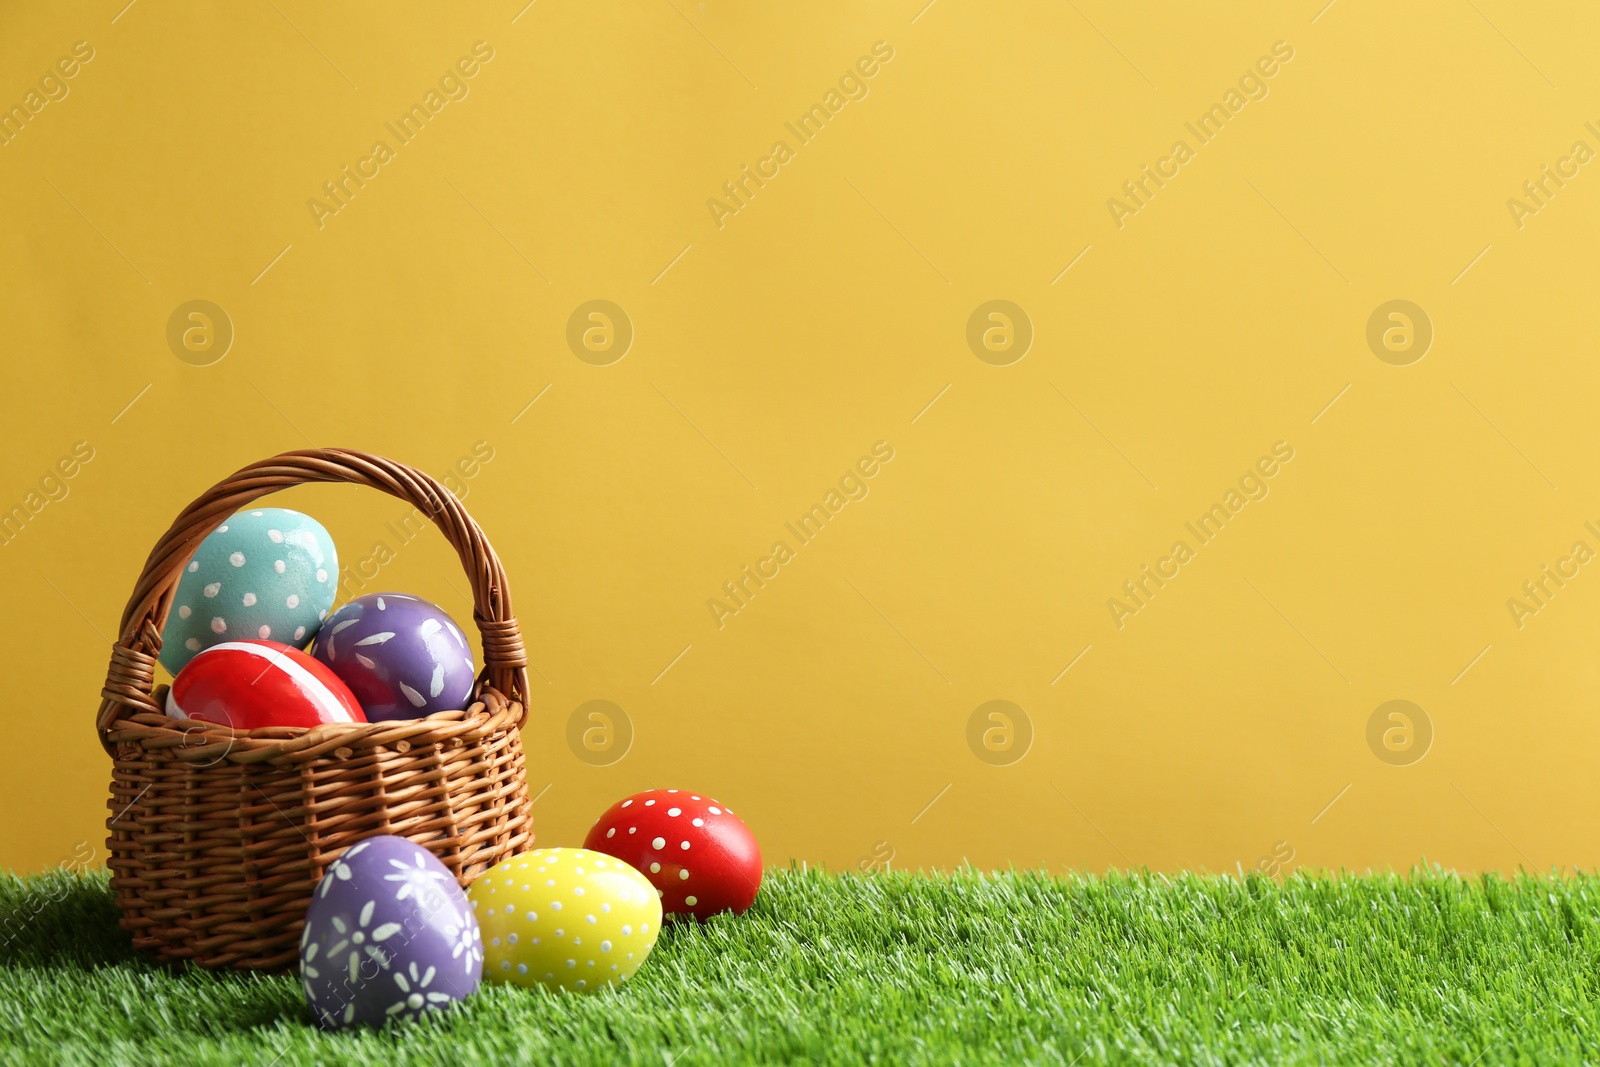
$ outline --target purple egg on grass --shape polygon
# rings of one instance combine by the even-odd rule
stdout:
[[[479,925],[466,896],[444,865],[425,849],[403,838],[385,835],[368,838],[349,848],[328,868],[313,893],[300,946],[302,987],[314,1016],[323,1027],[338,1029],[384,1025],[389,1019],[412,1018],[463,999],[477,989],[482,975],[483,950]]]
[[[470,702],[476,675],[471,649],[459,627],[437,605],[403,593],[365,594],[340,607],[323,622],[311,654],[332,669],[351,689],[371,722],[414,718],[440,711],[466,708]]]

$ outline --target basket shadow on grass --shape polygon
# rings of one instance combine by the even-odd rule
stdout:
[[[63,869],[25,879],[9,874],[0,877],[0,966],[66,968],[92,970],[111,965],[147,962],[132,946],[130,936],[118,926],[118,916],[109,887],[109,872],[100,871],[82,876]]]
[[[193,966],[163,962],[133,949],[131,936],[119,926],[119,917],[109,885],[109,872],[102,870],[82,874],[58,870],[25,879],[10,874],[0,875],[0,968],[49,973],[60,977],[111,970],[192,986],[198,1001],[218,986],[235,986],[241,995],[236,1009],[227,1016],[229,1030],[262,1032],[280,1029],[282,1024],[311,1024],[311,1015],[298,1000],[298,988],[287,998],[261,997],[263,983],[272,984],[271,978],[235,972],[216,972]]]

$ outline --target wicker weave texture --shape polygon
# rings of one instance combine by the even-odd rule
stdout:
[[[396,462],[357,451],[326,449],[291,452],[248,466],[214,486],[186,509],[152,550],[128,603],[112,653],[97,723],[101,743],[113,759],[108,846],[115,899],[136,946],[168,960],[189,960],[208,967],[277,970],[293,965],[312,887],[342,850],[367,836],[395,833],[434,853],[464,886],[489,866],[534,844],[520,733],[528,691],[526,659],[503,569],[487,539],[453,494],[427,474]],[[485,661],[472,706],[412,720],[241,731],[164,714],[165,688],[153,684],[162,632],[182,568],[206,536],[231,515],[270,492],[308,482],[345,482],[372,487],[408,502],[430,517],[457,552],[470,582]]]

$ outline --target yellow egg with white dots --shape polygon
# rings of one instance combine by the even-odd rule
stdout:
[[[649,955],[661,930],[662,908],[658,892],[640,872],[615,857],[584,849],[541,848],[506,859],[483,873],[471,886],[467,895],[482,931],[484,980],[591,992],[630,978]]]

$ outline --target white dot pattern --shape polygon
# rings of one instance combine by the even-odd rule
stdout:
[[[287,509],[257,509],[236,513],[206,537],[187,564],[174,595],[173,610],[163,634],[162,664],[174,675],[196,653],[225,639],[256,638],[291,641],[299,646],[314,635],[336,595],[337,557],[330,535],[314,518]]]
[[[722,822],[737,821],[732,809],[717,803],[715,799],[691,793],[689,802],[667,798],[679,790],[650,790],[628,798],[609,811],[592,830],[593,840],[612,840],[625,825],[621,810],[637,804],[643,809],[628,813],[642,825],[625,826],[630,836],[642,829],[646,839],[630,848],[619,841],[615,854],[643,869],[666,907],[682,913],[697,909],[703,900],[712,911],[719,907],[714,897],[721,892],[719,874],[696,876],[689,863],[689,854],[704,846],[713,849],[706,862],[718,854],[714,830],[720,816],[730,817]],[[689,826],[673,821],[686,817]],[[695,891],[687,893],[692,879]]]
[[[483,874],[468,892],[475,906],[492,899],[512,901],[505,907],[481,908],[486,953],[485,976],[522,985],[540,985],[588,991],[623,982],[641,965],[654,945],[661,916],[661,903],[646,878],[633,869],[587,849],[537,849],[501,862]],[[515,875],[519,871],[541,875],[535,883]]]

